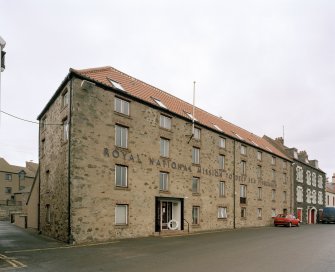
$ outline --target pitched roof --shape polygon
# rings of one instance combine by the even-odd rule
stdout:
[[[33,177],[35,176],[38,164],[31,162],[26,162],[26,167],[17,166],[13,165],[10,165],[5,159],[0,157],[0,171],[4,172],[13,173],[19,173],[20,171],[24,171],[28,177]]]
[[[145,101],[159,108],[159,104],[153,99],[159,99],[167,108],[161,107],[163,111],[167,110],[192,121],[192,118],[186,113],[192,113],[194,106],[170,94],[122,72],[112,67],[104,67],[79,70],[74,69],[70,69],[71,72],[89,80],[101,84],[110,88],[115,88],[116,86],[110,80],[114,81],[121,85],[125,93]],[[224,133],[224,134],[258,148],[277,155],[288,160],[290,160],[285,154],[264,139],[246,130],[208,112],[196,107],[194,116],[196,120],[195,123],[201,124],[219,133]]]
[[[332,193],[335,194],[335,183],[329,182],[331,183],[327,182],[326,185],[326,192]]]

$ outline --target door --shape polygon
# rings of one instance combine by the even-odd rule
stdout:
[[[168,223],[171,219],[172,221],[172,202],[166,201],[162,201],[161,204],[161,229],[168,229]]]
[[[315,211],[313,208],[311,211],[311,224],[315,224]]]

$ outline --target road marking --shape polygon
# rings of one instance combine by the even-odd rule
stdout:
[[[14,268],[23,268],[27,266],[17,260],[13,258],[8,257],[4,255],[0,254],[0,259],[4,261]]]
[[[43,248],[31,249],[27,249],[11,251],[5,251],[5,253],[16,253],[29,252],[44,251],[62,249],[68,249],[75,248],[88,247],[112,244],[120,242],[118,241],[114,241],[110,242],[106,242],[89,244],[75,245],[61,246],[57,247]]]

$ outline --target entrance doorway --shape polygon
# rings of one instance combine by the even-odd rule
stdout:
[[[165,201],[161,201],[161,208],[160,206],[161,214],[161,229],[164,230],[168,229],[168,224],[172,218],[172,202]]]
[[[311,212],[311,222],[309,223],[314,224],[315,224],[315,209],[312,209]]]
[[[184,226],[183,223],[184,219],[183,215],[184,211],[184,199],[178,198],[168,198],[156,197],[155,203],[155,231],[158,232],[172,230],[183,230]]]
[[[315,224],[316,222],[316,209],[314,208],[310,208],[312,209],[308,209],[308,224]]]

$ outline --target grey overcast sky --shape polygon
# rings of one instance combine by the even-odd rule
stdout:
[[[98,0],[94,1],[82,0],[0,0],[0,36],[6,40],[6,69],[1,75],[1,110],[35,122],[37,117],[67,74],[70,67],[79,69],[102,66],[112,66],[130,75],[192,103],[193,80],[196,81],[196,105],[205,110],[260,136],[267,135],[274,138],[282,135],[285,126],[285,145],[307,151],[310,159],[318,159],[320,168],[330,177],[335,170],[335,124],[335,0],[325,0],[155,0]],[[38,163],[38,126],[1,114],[0,141],[0,157],[4,157],[10,164],[23,165],[30,160]]]

